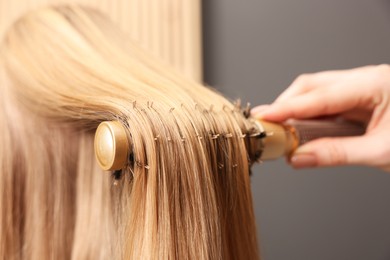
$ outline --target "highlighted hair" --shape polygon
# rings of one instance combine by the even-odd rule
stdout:
[[[10,28],[1,45],[0,58],[0,259],[247,259],[259,259],[250,185],[248,156],[242,136],[250,130],[251,126],[242,113],[220,94],[180,75],[149,55],[128,39],[101,14],[91,9],[74,6],[62,6],[43,9],[25,15]],[[94,132],[101,121],[119,120],[125,127],[134,152],[120,178],[102,170],[97,165],[93,149]]]

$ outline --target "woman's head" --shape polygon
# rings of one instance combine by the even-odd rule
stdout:
[[[242,136],[252,128],[240,111],[219,94],[180,75],[146,53],[122,34],[101,14],[91,9],[74,6],[61,6],[39,10],[25,15],[10,28],[1,45],[0,125],[2,129],[0,153],[0,202],[3,206],[1,214],[0,257],[13,256],[35,259],[58,258],[82,258],[105,259],[109,258],[152,259],[252,259],[258,256],[250,190],[248,158]],[[99,169],[93,154],[93,137],[98,123],[109,120],[118,120],[125,128],[132,145],[133,154],[118,181],[109,173]]]

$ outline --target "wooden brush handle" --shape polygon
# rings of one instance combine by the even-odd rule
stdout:
[[[361,135],[365,133],[365,127],[358,123],[347,121],[335,120],[291,120],[285,123],[287,126],[291,126],[295,131],[297,136],[299,146],[315,139],[326,137],[339,137],[356,136]]]
[[[266,137],[261,140],[262,153],[260,159],[263,160],[270,160],[285,156],[289,156],[301,145],[315,139],[326,137],[336,137],[357,136],[365,133],[365,127],[360,124],[343,120],[289,120],[282,124],[258,121],[261,130],[266,132]]]

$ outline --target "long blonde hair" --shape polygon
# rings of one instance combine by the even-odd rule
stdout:
[[[245,134],[251,131],[251,124],[233,104],[216,92],[180,75],[139,48],[119,31],[101,14],[91,9],[75,6],[58,6],[39,10],[25,15],[11,27],[2,43],[0,53],[0,259],[259,259],[250,187],[249,160],[244,141]],[[108,120],[119,120],[125,127],[132,144],[133,153],[120,177],[101,170],[97,165],[93,149],[93,137],[98,123]]]

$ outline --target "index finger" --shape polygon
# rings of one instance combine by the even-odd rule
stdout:
[[[292,97],[300,95],[320,87],[324,87],[334,83],[340,80],[342,76],[349,72],[342,71],[338,71],[334,70],[330,71],[319,72],[311,74],[302,74],[296,78],[286,90],[278,96],[275,102],[282,102]]]
[[[334,85],[325,88],[315,89],[300,95],[292,97],[282,102],[275,102],[267,109],[254,116],[256,116],[264,120],[280,122],[280,121],[284,121],[290,118],[302,119],[328,115],[332,115],[345,112],[355,108],[361,108],[372,107],[372,95],[363,89],[357,91],[352,87],[345,87],[338,85]]]

